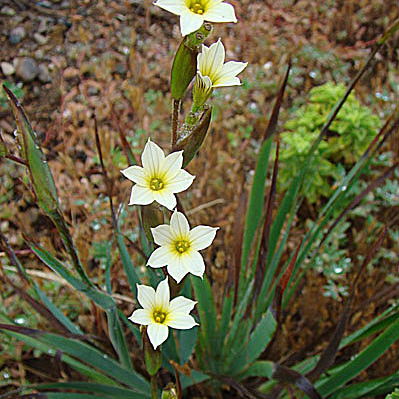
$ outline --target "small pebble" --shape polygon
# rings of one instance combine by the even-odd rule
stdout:
[[[38,2],[37,6],[38,5],[42,7],[49,8],[51,8],[49,9],[53,8],[53,4],[49,1],[48,0],[45,0]]]
[[[14,9],[8,6],[5,6],[1,8],[0,13],[7,16],[14,16],[16,13]]]
[[[45,64],[40,64],[38,68],[39,72],[38,71],[38,76],[39,80],[43,83],[46,83],[51,82],[51,76],[47,67]]]
[[[37,32],[33,34],[33,36],[36,42],[40,45],[45,45],[43,44],[47,43],[48,39],[47,37]]]
[[[37,64],[35,60],[29,57],[25,57],[17,61],[16,73],[17,77],[18,77],[25,82],[29,82],[34,80],[38,74],[39,70]]]
[[[12,29],[9,36],[9,42],[12,44],[17,44],[22,41],[25,37],[26,36],[26,32],[24,28],[22,27],[17,27],[13,29]]]
[[[13,75],[15,73],[15,69],[13,65],[7,62],[2,62],[1,64],[1,68],[4,75],[7,76]]]

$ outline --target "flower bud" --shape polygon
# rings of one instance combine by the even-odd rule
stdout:
[[[140,207],[142,225],[147,238],[151,242],[153,242],[153,237],[151,232],[151,228],[155,227],[164,223],[163,213],[159,207],[155,202],[149,205],[145,205]]]
[[[208,23],[204,23],[199,30],[196,31],[183,38],[176,53],[173,63],[171,73],[171,91],[173,99],[177,100],[181,100],[188,86],[196,74],[197,64],[197,56],[200,46],[207,37],[208,37],[212,30],[212,25]]]
[[[192,129],[189,125],[185,127],[189,129],[186,134],[182,134],[181,138],[177,141],[176,146],[176,150],[184,150],[183,155],[183,167],[187,166],[190,161],[192,160],[199,150],[204,140],[208,130],[210,124],[212,109],[212,107],[208,107],[204,106],[205,111],[198,122]]]
[[[22,107],[12,92],[8,88],[3,85],[4,90],[5,90],[10,101],[12,110],[16,121],[18,132],[17,140],[20,147],[21,156],[25,161],[28,168],[30,179],[38,204],[47,214],[51,214],[57,211],[58,207],[58,199],[55,184],[44,154],[40,146],[36,135]]]

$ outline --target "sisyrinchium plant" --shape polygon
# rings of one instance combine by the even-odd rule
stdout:
[[[134,183],[128,203],[138,211],[140,218],[140,232],[134,244],[143,260],[142,267],[135,266],[126,245],[124,231],[125,209],[116,212],[112,196],[112,183],[103,162],[101,144],[96,126],[96,143],[104,179],[107,187],[114,240],[136,308],[130,316],[118,310],[111,284],[112,243],[105,243],[100,252],[105,264],[104,285],[97,283],[84,266],[68,227],[51,172],[37,137],[23,109],[10,89],[4,86],[16,120],[20,153],[18,158],[4,149],[4,160],[18,162],[27,169],[32,192],[40,209],[49,217],[59,233],[69,258],[62,260],[28,237],[24,237],[26,245],[36,258],[88,299],[106,315],[109,342],[105,343],[96,336],[87,334],[56,306],[30,275],[4,235],[0,235],[1,246],[16,272],[12,279],[3,272],[1,278],[53,326],[50,332],[16,324],[4,313],[0,314],[0,327],[5,334],[52,355],[77,371],[82,378],[77,380],[25,385],[5,396],[20,395],[42,398],[171,398],[194,397],[222,397],[226,389],[243,398],[287,398],[298,395],[314,398],[356,398],[386,394],[398,386],[398,369],[381,378],[359,382],[355,378],[399,340],[399,305],[394,302],[369,322],[345,336],[352,313],[352,304],[360,276],[380,248],[386,234],[386,228],[382,228],[347,283],[348,290],[340,320],[332,331],[326,348],[300,351],[288,362],[274,353],[288,307],[309,268],[317,261],[325,243],[341,220],[372,190],[393,174],[397,163],[385,170],[347,205],[357,180],[385,141],[399,125],[397,113],[382,127],[330,195],[314,222],[296,243],[290,234],[317,152],[350,93],[379,49],[399,28],[399,20],[376,42],[374,51],[326,117],[312,145],[303,158],[296,160],[298,167],[281,201],[275,201],[279,164],[279,141],[275,136],[279,112],[288,80],[290,67],[285,75],[267,128],[261,138],[259,154],[246,209],[239,205],[235,225],[235,241],[227,251],[231,251],[230,277],[223,291],[221,303],[217,303],[213,280],[207,276],[207,265],[200,253],[212,244],[218,228],[200,225],[191,229],[186,210],[188,203],[179,195],[195,184],[194,176],[185,170],[197,155],[211,124],[212,92],[226,86],[238,86],[240,81],[237,75],[245,69],[247,63],[225,60],[225,51],[221,39],[209,46],[202,44],[212,31],[211,22],[236,22],[235,12],[230,4],[214,0],[159,0],[154,4],[179,16],[183,38],[176,52],[171,73],[171,88],[173,107],[169,154],[148,138],[141,156],[141,166],[135,164],[134,157],[129,157],[131,165],[122,170],[122,174]],[[186,92],[194,80],[192,109],[183,117],[180,106]],[[341,349],[352,352],[349,358],[336,356]],[[133,154],[126,140],[123,144],[127,154]],[[269,162],[272,167],[268,186]],[[368,345],[352,346],[366,341]]]

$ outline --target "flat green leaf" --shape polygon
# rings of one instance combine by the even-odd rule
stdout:
[[[258,158],[251,190],[247,212],[244,231],[241,267],[239,300],[241,299],[247,285],[243,283],[244,273],[248,260],[249,254],[255,235],[257,229],[260,223],[262,216],[268,165],[272,142],[272,136],[268,140],[264,141],[260,150]]]
[[[116,306],[110,310],[107,310],[108,330],[112,344],[123,366],[129,370],[133,370],[131,359],[122,328],[118,314]]]
[[[183,330],[179,331],[178,336],[179,349],[180,359],[181,363],[185,363],[189,358],[193,352],[197,341],[198,327],[194,327],[188,330]]]
[[[384,393],[388,393],[392,391],[395,386],[395,383],[398,384],[398,380],[399,374],[396,374],[396,376],[389,376],[376,379],[369,381],[359,383],[350,385],[339,390],[334,394],[329,397],[329,399],[357,399],[365,396],[372,397],[376,396],[370,393],[382,388]]]
[[[126,274],[131,291],[135,300],[137,297],[137,284],[140,284],[140,280],[127,249],[123,236],[119,230],[115,232],[117,245],[119,250],[120,255],[123,267]]]
[[[215,343],[216,343],[215,348],[216,355],[220,353],[223,346],[224,341],[228,331],[231,319],[233,306],[233,290],[231,290],[230,293],[224,296],[222,310],[220,319],[218,323],[216,334]]]
[[[83,375],[96,382],[111,385],[117,385],[118,383],[103,374],[81,362],[63,353],[62,357],[62,361],[68,364],[73,368]],[[12,331],[5,330],[4,333],[10,336],[12,336],[25,343],[31,347],[39,350],[45,353],[51,353],[55,354],[55,351],[53,347],[36,339],[31,336],[19,334]],[[0,321],[9,323],[10,322],[4,315],[0,314]]]
[[[198,302],[197,306],[200,317],[200,329],[204,334],[205,339],[206,339],[210,345],[214,339],[216,324],[216,312],[215,305],[213,300],[213,296],[209,282],[205,275],[202,281],[199,277],[191,276],[191,282],[194,289],[195,295]]]
[[[352,360],[347,363],[340,371],[336,373],[321,384],[318,389],[323,396],[333,393],[344,384],[355,377],[374,362],[388,349],[399,339],[399,320],[394,323],[381,334],[367,347]]]
[[[22,336],[32,336],[40,342],[49,345],[56,350],[59,350],[87,364],[96,368],[110,377],[131,387],[136,392],[144,394],[148,394],[150,387],[148,382],[142,376],[135,372],[124,368],[112,358],[90,345],[70,338],[65,338],[59,335],[47,333],[39,330],[28,329],[21,327],[21,332]]]
[[[270,311],[267,311],[263,316],[256,326],[254,330],[250,335],[249,342],[247,348],[247,361],[249,365],[251,363],[258,358],[265,349],[272,338],[276,329],[277,325],[276,321],[274,317]]]
[[[241,380],[242,380],[249,377],[264,377],[270,379],[272,378],[273,370],[274,370],[274,366],[273,362],[269,361],[257,361],[252,364],[242,373],[238,376]]]
[[[83,334],[81,330],[66,316],[64,315],[60,309],[58,309],[46,295],[43,291],[41,291],[39,287],[35,282],[34,284],[34,288],[39,297],[43,302],[51,313],[72,333],[75,334]]]
[[[246,292],[237,309],[235,313],[231,327],[224,345],[225,353],[229,352],[231,346],[235,339],[236,334],[241,322],[248,305],[253,289],[254,282],[252,281],[249,285]]]
[[[109,309],[115,306],[115,303],[112,297],[96,288],[87,284],[87,283],[73,276],[66,267],[42,247],[32,242],[26,240],[27,244],[39,259],[56,273],[62,277],[76,289],[84,294],[94,301],[98,305],[104,309]]]
[[[98,393],[106,395],[107,397],[124,399],[128,398],[135,399],[147,398],[148,396],[137,394],[135,391],[124,388],[117,387],[108,385],[98,384],[87,382],[62,382],[60,383],[54,383],[34,384],[27,387],[24,389],[50,390],[48,389],[67,390],[72,390],[70,389],[81,391],[88,393]],[[64,395],[69,397],[69,393],[64,393]]]

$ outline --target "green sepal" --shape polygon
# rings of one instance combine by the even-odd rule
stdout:
[[[183,38],[175,55],[171,71],[171,93],[174,100],[181,100],[188,86],[196,74],[197,64],[197,55],[199,51],[199,47],[212,31],[212,25],[208,23],[204,23],[200,29]]]
[[[185,128],[189,130],[186,132],[183,130],[180,137],[177,141],[175,150],[184,150],[183,155],[183,167],[187,166],[191,160],[192,160],[199,150],[204,140],[208,130],[210,124],[212,111],[212,107],[205,107],[204,106],[205,110],[198,122],[191,131],[190,126],[183,125],[183,129]]]

